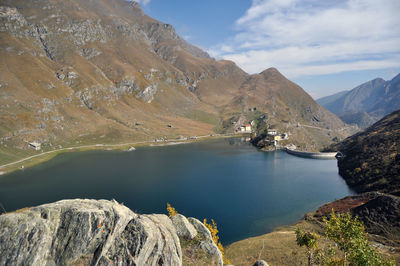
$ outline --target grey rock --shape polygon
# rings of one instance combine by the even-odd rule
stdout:
[[[69,21],[70,23],[65,30],[65,31],[69,32],[72,40],[77,47],[82,46],[88,43],[99,41],[99,42],[104,43],[107,41],[107,35],[101,23],[101,20],[94,21],[90,20],[85,20],[80,22],[74,21],[76,22]]]
[[[181,265],[182,257],[179,239],[172,223],[166,215],[138,215],[116,201],[77,199],[75,200],[64,200],[16,212],[0,215],[0,265],[69,265],[73,264],[94,265],[123,265],[127,264],[134,265],[157,265],[161,263],[167,265]]]
[[[67,77],[70,79],[76,79],[78,76],[79,75],[75,72],[72,71],[67,73]]]
[[[269,266],[269,264],[263,260],[260,260],[256,261],[256,263],[252,266]]]
[[[212,236],[210,232],[207,228],[202,222],[195,218],[191,217],[187,218],[192,225],[193,225],[196,230],[204,239],[208,239],[212,240]]]
[[[136,82],[136,78],[132,76],[133,77],[126,77],[124,78],[120,81],[115,83],[116,87],[114,88],[113,89],[113,93],[116,95],[131,94],[139,90],[139,86]]]
[[[179,236],[188,239],[192,239],[197,236],[197,232],[193,225],[190,223],[186,217],[180,214],[177,214],[172,217],[171,218],[173,224],[175,228],[178,235]]]
[[[148,103],[151,103],[154,99],[154,95],[156,94],[157,90],[157,84],[153,84],[147,87],[141,92],[136,96],[141,99]]]
[[[189,220],[189,221],[194,227],[201,236],[202,238],[199,244],[199,247],[209,254],[214,255],[218,258],[219,265],[223,265],[223,259],[221,251],[219,250],[217,246],[212,239],[212,236],[210,232],[204,224],[196,218],[191,217],[187,219]]]
[[[16,36],[18,36],[19,30],[28,24],[24,17],[20,14],[16,8],[13,8],[5,6],[0,6],[0,32],[4,32],[7,31],[11,33]]]
[[[79,53],[79,54],[87,59],[90,59],[101,54],[102,54],[102,52],[94,48],[83,48],[77,52]]]
[[[56,75],[58,79],[63,80],[65,79],[65,74],[61,73],[58,73],[57,71]]]

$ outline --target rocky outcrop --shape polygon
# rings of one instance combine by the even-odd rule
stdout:
[[[257,262],[253,265],[256,266],[268,266],[268,264],[263,260],[260,260],[256,261]]]
[[[214,242],[213,240],[210,232],[204,224],[197,219],[192,217],[191,217],[187,219],[189,220],[189,221],[194,227],[198,233],[201,237],[201,239],[198,244],[199,248],[203,250],[208,254],[217,256],[216,257],[219,265],[223,265],[223,258],[221,253],[217,246]]]
[[[171,219],[174,226],[179,237],[182,237],[188,239],[193,239],[197,234],[197,232],[193,225],[190,223],[186,217],[180,214],[175,214]]]
[[[180,265],[182,256],[179,241],[172,223],[166,215],[139,215],[134,213],[126,207],[114,201],[97,200],[64,200],[58,202],[44,205],[0,216],[0,264],[18,265],[23,263],[29,265],[66,265],[83,263],[89,265],[102,265],[123,263],[141,265],[154,265],[161,263],[172,265]]]
[[[210,231],[206,233],[207,228],[200,227],[201,222],[191,217],[191,224],[182,214],[173,219],[161,214],[139,215],[115,201],[79,199],[73,200],[64,200],[31,208],[27,208],[0,216],[0,265],[152,265],[182,265],[182,253],[180,236],[182,226],[191,228],[191,235],[202,235],[201,242],[212,242]],[[204,248],[202,252],[207,253],[213,262],[217,257],[218,264],[222,265],[222,256],[218,249],[214,250]],[[196,246],[190,253],[192,254],[197,251],[197,241],[187,240],[190,247]],[[198,233],[195,228],[200,228]]]
[[[380,239],[384,239],[392,245],[400,246],[400,198],[395,196],[384,194],[377,194],[377,197],[371,200],[364,204],[352,209],[352,214],[359,217],[366,227],[369,233],[379,237]]]
[[[151,103],[154,99],[154,97],[157,91],[157,84],[152,84],[144,89],[143,91],[138,94],[137,98],[141,98],[144,101],[148,103]]]
[[[188,220],[201,236],[206,239],[212,239],[211,233],[210,232],[207,228],[202,222],[195,218],[191,217],[189,217]]]

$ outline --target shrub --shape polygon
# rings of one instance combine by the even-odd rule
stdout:
[[[169,203],[167,203],[167,207],[168,215],[169,217],[173,217],[175,215],[179,213],[174,209],[176,208],[172,207]]]
[[[213,219],[211,219],[211,224],[208,223],[206,218],[205,220],[204,218],[203,223],[207,228],[210,232],[212,236],[213,241],[217,246],[221,253],[223,258],[223,263],[226,264],[231,264],[230,260],[225,257],[224,249],[223,245],[219,242],[219,238],[218,234],[219,230],[218,231],[217,225]]]
[[[304,232],[297,228],[296,231],[296,241],[299,246],[307,246],[308,261],[308,265],[391,265],[395,265],[394,261],[385,259],[378,252],[368,244],[368,235],[365,231],[365,227],[358,217],[352,218],[350,213],[340,214],[336,214],[332,209],[331,218],[329,219],[325,217],[323,219],[325,224],[324,228],[326,237],[336,244],[326,249],[319,249],[318,244],[319,236],[314,233]]]

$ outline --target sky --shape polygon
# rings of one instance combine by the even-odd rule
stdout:
[[[270,67],[275,67],[284,75],[301,86],[315,99],[341,91],[351,89],[365,82],[378,77],[389,80],[400,72],[400,0],[234,0],[139,0],[145,13],[156,19],[174,26],[179,35],[191,43],[205,50],[216,59],[230,59],[250,74],[258,73]]]

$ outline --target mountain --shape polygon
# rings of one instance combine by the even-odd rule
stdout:
[[[359,192],[378,191],[400,196],[400,110],[388,115],[364,131],[358,133],[331,147],[330,149],[342,151],[343,157],[338,162],[339,174],[345,179],[349,186]]]
[[[318,99],[317,102],[340,117],[345,122],[350,124],[354,123],[358,125],[362,128],[365,128],[372,124],[384,116],[396,110],[400,109],[400,74],[389,81],[386,81],[380,78],[369,81],[349,91],[340,92],[336,94]]]
[[[46,151],[58,148],[103,143],[115,143],[153,140],[157,138],[178,138],[182,136],[206,135],[215,132],[234,132],[233,122],[239,125],[249,117],[246,110],[248,106],[256,107],[259,112],[267,113],[271,120],[285,128],[297,123],[317,125],[330,131],[303,130],[301,135],[292,135],[293,139],[306,145],[323,146],[329,144],[332,138],[343,138],[347,133],[342,129],[346,127],[338,118],[319,106],[300,87],[284,78],[278,71],[270,69],[255,75],[249,75],[230,61],[213,59],[205,52],[187,42],[177,34],[171,25],[162,23],[146,15],[136,2],[120,0],[101,0],[97,1],[77,0],[42,0],[34,1],[12,0],[0,0],[0,109],[0,164],[38,153],[28,147],[27,142],[37,141],[42,143],[42,150]]]
[[[332,143],[332,139],[340,135],[340,130],[343,130],[341,134],[347,132],[347,126],[343,123],[334,115],[323,108],[314,101],[301,87],[287,79],[276,68],[270,68],[260,73],[249,76],[247,80],[243,82],[239,89],[239,93],[224,110],[228,117],[239,117],[237,121],[244,120],[244,116],[250,119],[256,119],[259,112],[255,114],[254,109],[261,111],[261,115],[267,122],[268,127],[276,129],[282,133],[286,132],[290,134],[289,140],[290,142],[307,150],[318,150],[322,144]]]
[[[335,94],[323,97],[316,100],[320,105],[324,106],[328,105],[333,102],[345,95],[350,91],[348,90],[344,90],[346,91],[343,91],[336,93]]]

